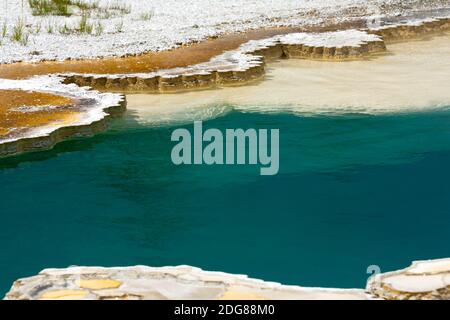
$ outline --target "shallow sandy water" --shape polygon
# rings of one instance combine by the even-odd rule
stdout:
[[[450,34],[429,40],[393,44],[388,47],[388,54],[367,61],[331,62],[300,60],[284,60],[270,64],[265,80],[253,85],[194,92],[173,94],[128,95],[128,108],[141,122],[161,122],[213,117],[233,107],[242,111],[258,111],[268,112],[289,111],[303,114],[360,112],[373,114],[391,112],[417,111],[445,106],[450,106]]]

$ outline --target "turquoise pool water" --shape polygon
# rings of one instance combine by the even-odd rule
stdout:
[[[450,110],[421,113],[382,115],[299,116],[291,114],[264,114],[232,112],[204,123],[205,128],[280,128],[280,173],[276,176],[259,176],[259,166],[173,166],[170,160],[172,127],[154,127],[136,124],[131,117],[116,121],[111,130],[93,138],[60,143],[54,150],[0,161],[0,292],[6,292],[14,279],[35,274],[45,267],[65,267],[71,265],[97,265],[110,266],[143,264],[155,266],[187,264],[213,270],[247,274],[253,277],[307,286],[360,287],[365,285],[368,265],[379,265],[382,271],[405,267],[413,259],[450,257]]]

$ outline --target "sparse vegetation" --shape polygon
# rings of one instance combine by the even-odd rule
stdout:
[[[23,45],[27,45],[28,43],[29,38],[29,34],[26,30],[25,25],[22,19],[19,19],[13,27],[11,40],[17,42],[21,43]]]
[[[121,20],[115,25],[115,29],[117,33],[119,33],[123,32],[124,24],[123,20]]]
[[[80,33],[88,34],[92,34],[93,28],[94,28],[92,23],[89,22],[88,16],[87,14],[83,14],[80,20],[77,30]]]
[[[36,16],[49,15],[66,16],[70,16],[69,6],[74,4],[72,0],[28,0],[29,5],[32,11],[32,14]]]
[[[75,26],[65,23],[61,26],[58,29],[59,33],[62,34],[66,35],[71,34],[85,34],[89,35],[94,34],[99,37],[103,32],[104,28],[103,24],[99,21],[95,24],[91,23],[88,17],[88,15],[83,15],[80,19],[80,21]]]
[[[100,36],[103,33],[104,29],[104,28],[101,22],[99,21],[98,21],[95,27],[95,34],[96,36]]]
[[[46,30],[48,34],[53,34],[54,32],[54,24],[50,21],[48,21],[46,26]]]
[[[4,22],[1,29],[0,38],[0,45],[2,45],[3,41],[5,38],[7,34],[7,26],[6,22]]]
[[[38,16],[46,15],[67,16],[71,16],[73,13],[71,9],[77,9],[82,11],[95,10],[100,9],[98,1],[92,2],[87,2],[80,0],[28,0],[33,15]]]
[[[16,24],[14,25],[11,39],[14,41],[18,42],[22,39],[24,31],[24,25],[22,20],[18,20]]]
[[[50,15],[63,16],[71,16],[80,12],[84,15],[92,16],[101,19],[109,19],[109,18],[130,13],[132,8],[128,5],[120,4],[117,0],[101,7],[98,1],[88,2],[81,0],[28,0],[33,15],[38,16]]]
[[[39,23],[34,26],[34,30],[31,31],[35,34],[39,34],[41,32],[42,28],[42,27],[41,23]]]
[[[34,16],[60,16],[64,17],[79,16],[80,18],[79,22],[74,22],[71,19],[66,22],[60,23],[53,21],[49,18],[37,23],[28,25],[24,21],[23,17],[17,21],[15,25],[9,30],[6,21],[0,26],[0,45],[2,45],[6,39],[23,45],[27,45],[29,41],[30,35],[36,35],[45,32],[48,34],[58,33],[63,35],[76,34],[82,34],[100,36],[105,32],[105,25],[99,20],[119,17],[131,13],[131,6],[115,0],[102,4],[98,1],[76,0],[23,0],[22,4],[28,3]],[[122,19],[113,25],[115,32],[120,33],[124,31],[124,22]],[[140,14],[140,20],[150,20],[153,16],[153,12],[150,11]]]
[[[5,21],[2,26],[1,33],[1,35],[2,39],[6,37],[7,35],[8,29],[8,27]]]
[[[97,18],[102,19],[107,19],[125,15],[131,13],[131,6],[123,4],[121,4],[117,1],[110,3],[102,7],[98,7],[94,12],[94,16]]]
[[[109,10],[121,12],[120,13],[123,15],[132,13],[131,12],[131,6],[129,5],[121,4],[116,0],[116,1],[108,5],[107,7]]]
[[[60,26],[58,29],[59,33],[65,35],[67,35],[73,33],[73,28],[71,28],[66,24],[68,23],[64,23],[64,25]]]
[[[154,12],[151,11],[147,12],[141,13],[140,18],[140,20],[144,21],[148,21],[153,17],[153,13]]]
[[[65,22],[61,25],[56,24],[49,21],[44,25],[45,31],[49,34],[53,34],[55,31],[65,35],[70,34],[93,34],[97,36],[103,34],[105,29],[103,24],[99,21],[94,23],[89,20],[94,19],[108,19],[131,13],[131,6],[121,3],[117,0],[113,0],[106,4],[102,4],[98,1],[74,0],[27,0],[34,16],[51,16],[51,15],[68,17],[77,15],[81,17],[79,22],[75,25],[69,22]],[[119,33],[123,31],[124,24],[123,19],[115,25],[115,30]],[[30,30],[32,34],[41,32],[42,26],[39,25]],[[142,18],[148,20],[152,17],[152,13],[143,14]]]

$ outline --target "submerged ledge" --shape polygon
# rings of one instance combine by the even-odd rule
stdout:
[[[360,300],[383,299],[393,300],[414,299],[450,299],[450,258],[445,259],[414,262],[411,267],[398,271],[376,275],[370,278],[366,289],[312,288],[286,285],[249,278],[244,275],[236,275],[219,272],[210,272],[189,266],[167,267],[153,267],[143,266],[110,268],[94,267],[73,267],[65,269],[46,269],[35,276],[16,280],[11,289],[4,298],[8,300],[59,300],[63,299],[76,300],[194,300],[276,300],[302,299],[317,300]]]
[[[387,43],[412,39],[442,33],[450,30],[450,18],[429,18],[362,30],[353,29],[318,33],[292,33],[259,40],[252,40],[241,45],[238,49],[226,52],[211,59],[207,62],[181,68],[165,69],[144,73],[108,74],[61,74],[65,83],[74,83],[81,86],[88,86],[101,91],[143,93],[168,93],[212,88],[226,86],[241,85],[264,78],[266,62],[286,58],[309,59],[335,61],[360,60],[385,52]]]
[[[127,109],[132,113],[135,120],[146,125],[177,124],[185,124],[200,119],[204,121],[224,115],[231,111],[261,113],[285,113],[308,117],[322,115],[329,116],[358,114],[387,116],[435,112],[447,110],[450,105],[450,92],[447,87],[450,77],[450,32],[426,40],[393,43],[388,46],[388,54],[381,55],[374,59],[338,63],[304,59],[284,59],[268,64],[266,77],[255,85],[226,87],[215,90],[202,90],[173,94],[127,94]]]

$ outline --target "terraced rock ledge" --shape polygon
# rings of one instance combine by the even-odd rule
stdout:
[[[241,85],[253,81],[262,79],[265,74],[266,63],[278,59],[288,58],[339,61],[366,59],[375,55],[386,52],[386,43],[408,40],[425,36],[439,34],[450,30],[450,18],[434,18],[399,23],[361,30],[352,29],[339,31],[316,33],[292,33],[259,40],[252,40],[242,45],[236,50],[228,51],[211,59],[207,62],[181,68],[165,69],[143,73],[119,74],[61,74],[65,79],[65,83],[74,83],[81,86],[88,86],[100,91],[125,92],[167,93],[212,88],[223,86]]]
[[[411,40],[442,33],[450,30],[450,18],[432,18],[420,20],[416,20],[390,25],[384,25],[376,28],[372,28],[367,30],[369,33],[378,35],[383,38],[383,41],[388,44],[394,42]]]
[[[206,62],[182,68],[165,69],[146,73],[124,74],[62,74],[65,83],[74,83],[80,86],[88,86],[101,91],[124,92],[167,93],[211,88],[225,86],[241,85],[252,81],[261,79],[265,74],[265,67],[267,62],[284,58],[293,58],[331,60],[335,61],[361,59],[387,50],[381,38],[377,35],[357,30],[347,30],[342,31],[317,33],[293,33],[271,37],[267,39],[250,41],[242,45],[236,50],[228,51]]]
[[[369,280],[367,289],[348,289],[310,288],[286,285],[249,278],[243,275],[235,275],[219,272],[210,272],[187,266],[153,268],[144,266],[108,268],[94,267],[73,267],[65,269],[46,269],[33,277],[17,280],[4,299],[13,300],[57,300],[61,299],[80,300],[153,300],[170,299],[207,300],[226,299],[241,300],[274,299],[327,299],[340,300],[395,299],[449,299],[450,277],[450,259],[414,262],[409,268],[395,272],[377,275]]]
[[[59,142],[74,137],[87,137],[106,129],[108,119],[125,111],[126,101],[124,96],[113,94],[101,93],[72,85],[61,84],[61,79],[54,77],[38,77],[27,80],[16,81],[10,80],[3,80],[0,84],[0,94],[8,97],[0,105],[0,122],[2,129],[0,133],[0,158],[17,155],[22,153],[49,149]]]

